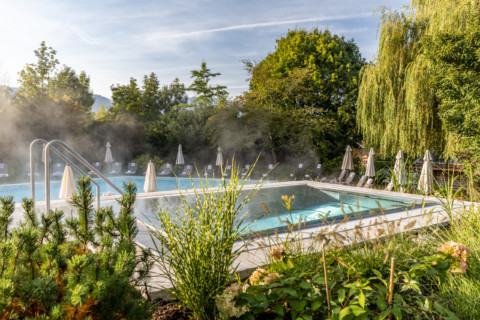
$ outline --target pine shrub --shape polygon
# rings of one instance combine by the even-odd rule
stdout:
[[[137,231],[132,209],[136,196],[136,186],[132,183],[124,184],[124,194],[118,202],[121,208],[119,214],[114,214],[112,207],[94,209],[90,177],[81,177],[77,182],[77,191],[70,201],[77,211],[77,215],[64,220],[64,212],[57,210],[43,213],[38,217],[32,200],[23,198],[24,219],[16,226],[12,226],[12,215],[15,209],[13,197],[0,197],[0,319],[18,319],[29,318],[52,319],[146,319],[150,314],[152,307],[137,288],[145,286],[151,266],[148,252],[136,246],[133,240]]]

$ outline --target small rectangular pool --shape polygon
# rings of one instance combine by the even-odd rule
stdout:
[[[368,193],[362,193],[362,188],[354,188],[359,192],[342,191],[320,187],[315,187],[305,184],[283,186],[279,184],[275,186],[263,186],[252,199],[242,213],[245,215],[245,224],[251,232],[268,232],[275,229],[279,230],[286,227],[286,219],[291,223],[303,222],[308,226],[319,225],[326,222],[330,223],[335,220],[342,220],[345,215],[356,218],[372,215],[381,215],[382,211],[387,214],[421,206],[421,202],[414,197],[410,199],[401,197],[376,195]],[[138,219],[159,228],[155,220],[154,215],[158,207],[167,208],[179,204],[179,196],[167,196],[169,197],[139,198],[136,205],[136,212]],[[281,197],[285,196],[295,196],[289,211]],[[264,210],[266,206],[268,213]]]

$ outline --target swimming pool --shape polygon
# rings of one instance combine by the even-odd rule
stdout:
[[[264,186],[250,201],[242,213],[245,217],[244,223],[250,232],[280,230],[287,227],[286,219],[291,223],[297,223],[301,220],[307,227],[342,220],[345,215],[353,218],[357,218],[375,214],[379,215],[402,211],[421,205],[421,201],[415,198],[388,196],[363,193],[361,188],[355,188],[358,192],[336,190],[325,187],[316,187],[306,184],[301,184],[290,186],[283,186],[279,183],[278,186]],[[165,209],[179,204],[179,197],[170,195],[163,197],[141,198],[137,200],[135,211],[138,219],[157,228],[158,224],[155,220],[155,212],[160,207]],[[281,199],[283,195],[290,196],[295,195],[290,211],[286,209],[285,202]]]
[[[186,178],[164,177],[158,177],[157,180],[158,191],[164,191],[180,189],[192,189],[192,184],[196,187],[200,187],[203,180],[198,178]],[[15,202],[21,202],[23,197],[31,198],[30,183],[21,183],[19,184],[8,184],[0,185],[0,196],[13,195]],[[145,177],[141,176],[119,176],[107,178],[116,186],[122,190],[122,186],[123,182],[132,181],[137,185],[137,192],[142,194],[145,180]],[[45,200],[45,186],[43,181],[35,183],[35,195],[36,201],[41,201]],[[50,191],[51,200],[59,200],[59,195],[61,184],[61,180],[51,181],[51,193]],[[100,179],[93,179],[99,184],[101,194],[110,192],[114,194],[117,194],[113,188]],[[95,195],[96,189],[93,185],[92,188]],[[209,183],[213,185],[214,180],[209,180]]]

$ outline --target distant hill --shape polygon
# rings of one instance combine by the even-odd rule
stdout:
[[[100,111],[100,106],[102,105],[107,109],[112,105],[112,101],[108,98],[101,95],[95,94],[93,94],[93,96],[95,100],[94,104],[92,106],[92,112],[96,112]]]
[[[94,104],[92,106],[92,112],[96,112],[100,111],[100,108],[102,104],[107,110],[112,104],[112,101],[108,98],[101,95],[95,94],[93,94],[93,96],[95,100]],[[18,92],[19,88],[15,87],[10,87],[12,94],[16,94],[14,93]]]

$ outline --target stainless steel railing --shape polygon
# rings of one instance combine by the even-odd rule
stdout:
[[[70,165],[82,175],[87,175],[87,173],[80,168],[53,146],[56,144],[61,146],[72,156],[88,168],[96,175],[120,194],[124,193],[117,187],[93,166],[85,159],[66,143],[60,140],[53,140],[49,142],[43,139],[35,139],[30,145],[30,172],[31,192],[31,196],[34,202],[35,200],[35,173],[33,151],[35,144],[42,143],[45,153],[45,158],[43,159],[45,166],[45,195],[46,211],[50,211],[50,179],[49,156],[50,149],[65,162]],[[97,207],[100,208],[100,187],[95,181],[91,180],[92,184],[96,185],[97,197]]]

